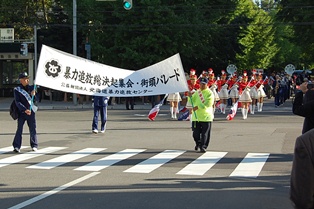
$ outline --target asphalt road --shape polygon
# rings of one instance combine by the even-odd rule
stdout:
[[[217,113],[213,124],[210,146],[206,154],[195,152],[189,121],[171,121],[168,111],[164,108],[153,122],[147,120],[147,110],[109,110],[107,130],[105,134],[91,134],[92,109],[64,110],[42,110],[37,113],[37,129],[40,146],[38,153],[31,152],[27,125],[25,125],[23,143],[24,148],[20,154],[16,154],[11,151],[11,144],[16,128],[16,122],[10,119],[7,111],[0,111],[0,204],[0,208],[108,208],[113,209],[134,208],[138,209],[155,208],[246,209],[293,209],[289,200],[289,182],[295,138],[300,135],[303,118],[292,115],[290,106],[287,104],[279,108],[267,108],[261,113],[256,112],[243,121],[239,113],[233,121],[227,121],[223,115]]]

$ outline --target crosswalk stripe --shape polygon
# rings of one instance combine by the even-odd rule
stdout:
[[[177,173],[177,174],[184,175],[202,175],[204,174],[210,169],[222,158],[228,153],[226,152],[206,152],[198,158],[191,163],[186,166],[181,170],[178,172]]]
[[[236,168],[230,175],[230,177],[248,177],[255,178],[258,176],[267,160],[270,154],[268,153],[248,153],[246,156]]]
[[[144,151],[146,150],[144,149],[126,149],[124,150],[119,152],[105,157],[98,160],[92,162],[88,164],[75,169],[73,170],[86,171],[99,171],[108,167],[114,164],[131,157],[135,155]]]
[[[17,154],[13,156],[5,158],[0,160],[0,167],[4,167],[9,165],[12,164],[16,163],[30,159],[41,156],[42,155],[50,153],[61,150],[67,148],[65,147],[49,147],[41,149],[36,152],[34,152],[34,151],[21,154]]]
[[[13,152],[13,147],[11,146],[3,148],[0,149],[0,154],[1,154],[9,152]],[[27,146],[21,146],[20,150],[21,149],[24,149],[29,147]]]
[[[39,169],[51,169],[53,168],[64,164],[84,157],[101,151],[107,149],[105,148],[87,148],[75,152],[60,156],[44,162],[39,163],[35,165],[29,166],[26,168]]]
[[[185,152],[186,151],[172,150],[166,150],[154,156],[132,167],[124,171],[124,172],[139,173],[149,173],[166,163],[171,160],[177,157]]]

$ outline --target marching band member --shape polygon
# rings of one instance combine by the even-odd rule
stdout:
[[[197,76],[195,75],[191,75],[188,84],[189,91],[185,92],[185,96],[188,96],[188,93],[191,92],[192,94],[200,88],[200,84],[198,83],[197,82]],[[191,105],[190,100],[188,100],[186,105],[186,108],[190,109],[189,110],[189,119],[191,119],[192,110],[192,103]],[[191,121],[193,120],[189,120]]]
[[[222,114],[225,114],[225,110],[227,106],[228,93],[228,86],[226,78],[227,76],[224,69],[223,71],[222,69],[221,74],[221,79],[217,81],[218,89],[218,93],[220,100],[220,109]]]
[[[174,92],[176,93],[170,93],[167,98],[167,101],[171,102],[170,103],[170,108],[171,118],[173,119],[177,119],[178,107],[178,103],[183,100],[182,99],[179,92]]]
[[[242,108],[241,110],[242,112],[243,119],[247,119],[247,117],[249,105],[252,101],[252,100],[250,96],[250,82],[248,82],[248,77],[246,71],[244,71],[243,76],[241,82],[239,82],[239,90],[240,94],[239,98],[239,102],[241,102]]]
[[[254,114],[255,109],[256,105],[256,100],[258,99],[257,90],[256,84],[257,84],[256,74],[257,72],[254,68],[252,71],[252,75],[250,84],[251,88],[250,90],[250,94],[252,101],[252,103],[250,105],[250,114]]]
[[[215,112],[216,102],[218,102],[220,99],[218,94],[217,91],[218,86],[217,85],[217,81],[216,81],[214,73],[211,71],[209,72],[211,72],[208,77],[209,78],[208,81],[208,85],[209,89],[213,92],[214,96],[214,100],[213,113]]]
[[[266,97],[266,94],[263,88],[264,88],[264,85],[268,84],[268,80],[266,77],[264,81],[263,79],[263,76],[260,72],[257,78],[257,82],[258,81],[256,86],[257,88],[258,99],[257,104],[257,110],[258,112],[262,112],[263,102],[263,98]]]
[[[238,90],[239,84],[237,80],[237,76],[235,73],[227,83],[229,87],[229,98],[233,99],[232,100],[232,105],[234,105],[237,101],[239,97],[239,92]]]

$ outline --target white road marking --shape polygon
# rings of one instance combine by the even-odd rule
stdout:
[[[67,148],[65,147],[48,147],[39,150],[35,152],[34,151],[21,154],[17,154],[13,156],[5,158],[0,160],[0,167],[4,167],[9,165],[12,164],[20,162],[37,157],[41,156],[42,155],[58,151]]]
[[[120,161],[124,160],[133,156],[146,150],[144,149],[126,149],[124,150],[119,152],[105,157],[101,159],[94,161],[88,164],[75,169],[73,170],[86,171],[99,171],[108,167]]]
[[[124,171],[124,172],[139,173],[149,173],[158,168],[169,161],[177,157],[185,152],[186,151],[172,150],[166,150],[154,156],[132,167]]]
[[[19,204],[9,208],[10,209],[19,209],[27,206],[45,198],[52,195],[57,193],[61,191],[84,181],[100,173],[98,172],[94,172],[80,178],[63,185],[52,190],[46,192],[42,194],[30,199]]]
[[[50,160],[36,164],[36,165],[29,166],[26,168],[41,169],[51,169],[69,162],[71,162],[84,157],[101,151],[107,149],[105,148],[87,148],[75,152],[60,156]]]
[[[13,149],[15,149],[11,146],[3,148],[0,149],[0,154],[6,153],[9,152],[13,152]],[[20,150],[21,149],[24,149],[29,147],[27,146],[21,146]]]
[[[186,175],[202,175],[204,174],[211,168],[222,158],[228,153],[226,152],[206,152],[198,158],[178,172],[177,174]]]
[[[246,177],[255,178],[258,176],[267,160],[270,154],[268,153],[248,153],[246,156],[236,168],[230,175],[230,177]]]

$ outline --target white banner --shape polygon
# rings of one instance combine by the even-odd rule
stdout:
[[[171,93],[188,91],[187,83],[179,54],[177,54],[165,60],[153,65],[137,71],[126,70],[98,63],[43,45],[42,47],[35,80],[35,84],[60,91],[88,95],[104,96],[123,97],[130,97],[156,95]]]

